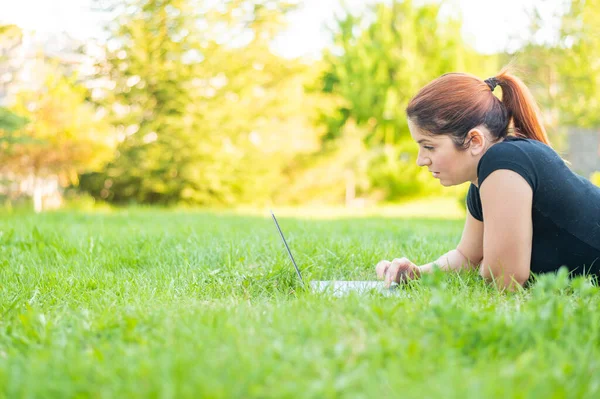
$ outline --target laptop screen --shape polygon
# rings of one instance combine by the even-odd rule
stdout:
[[[304,282],[302,278],[301,273],[296,263],[289,247],[283,234],[275,216],[272,210],[271,209],[271,214],[283,242],[291,260],[296,270],[298,276],[302,284],[303,286]]]

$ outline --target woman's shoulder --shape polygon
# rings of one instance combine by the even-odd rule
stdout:
[[[554,148],[542,142],[532,139],[510,136],[503,141],[498,143],[490,147],[482,157],[478,166],[480,167],[497,167],[503,164],[511,163],[520,165],[534,172],[541,166],[552,169],[562,169],[567,168],[565,160],[561,156]]]
[[[551,146],[536,140],[511,136],[489,148],[479,161],[477,172],[480,183],[495,170],[502,169],[513,170],[522,176],[529,184],[535,192],[540,182],[548,181],[567,180],[573,178],[573,173],[563,158]]]
[[[509,169],[521,175],[529,184],[535,192],[539,179],[539,169],[540,165],[546,165],[555,164],[558,166],[562,161],[560,157],[552,148],[541,142],[529,139],[517,137],[508,137],[503,141],[492,145],[481,158],[478,164],[477,173],[480,185],[494,171],[500,169]]]
[[[543,160],[545,164],[552,160],[557,161],[557,164],[564,164],[564,160],[561,157],[551,146],[536,140],[525,138],[509,136],[505,140],[491,146],[481,158],[480,164],[498,159],[518,163],[529,163],[531,167]]]

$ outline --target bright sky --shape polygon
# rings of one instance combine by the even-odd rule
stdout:
[[[496,52],[507,48],[513,50],[528,27],[527,12],[531,11],[535,5],[544,5],[540,8],[547,28],[542,31],[540,40],[549,40],[558,21],[551,19],[553,15],[564,7],[565,0],[479,0],[446,0],[446,11],[463,13],[463,33],[466,40],[477,50],[484,53]],[[34,29],[41,32],[55,32],[66,31],[75,37],[83,39],[101,34],[100,19],[99,14],[89,10],[90,0],[0,0],[0,23],[14,23],[26,29]],[[322,26],[331,22],[335,14],[340,8],[340,0],[302,0],[302,9],[292,15],[289,29],[276,41],[275,50],[284,56],[316,55],[321,49],[329,44],[329,35]],[[348,5],[359,12],[364,4],[374,0],[345,0]]]

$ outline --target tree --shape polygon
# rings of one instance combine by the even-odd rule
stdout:
[[[99,104],[108,115],[110,123],[116,128],[119,141],[116,156],[107,167],[102,197],[116,201],[133,200],[140,202],[169,202],[178,197],[181,189],[180,166],[192,157],[193,141],[193,119],[185,118],[193,101],[190,93],[194,62],[198,61],[197,47],[189,33],[193,24],[193,9],[185,1],[177,0],[169,1],[152,0],[148,1],[127,1],[120,9],[118,4],[109,4],[117,7],[118,15],[111,26],[112,36],[108,44],[106,61],[102,63],[100,74],[110,79],[112,87],[104,92]],[[82,176],[84,187],[90,179]],[[191,58],[186,61],[185,53]]]
[[[56,179],[64,186],[77,183],[77,174],[100,166],[112,152],[112,143],[106,135],[106,126],[96,120],[93,108],[85,102],[86,89],[74,83],[74,77],[61,76],[59,70],[47,75],[43,89],[36,91],[22,91],[17,95],[16,102],[12,108],[16,112],[25,116],[31,122],[26,126],[13,132],[14,141],[8,149],[0,154],[0,171],[5,174],[30,179],[34,185],[33,193],[35,210],[42,211],[42,188],[48,180]]]
[[[468,71],[475,74],[496,72],[497,62],[496,57],[483,57],[467,47],[461,40],[460,22],[455,20],[441,20],[439,4],[427,4],[416,7],[411,0],[376,4],[360,17],[347,12],[338,22],[334,50],[326,52],[325,58],[329,66],[322,79],[323,91],[340,97],[341,104],[332,115],[324,115],[324,120],[328,127],[328,139],[335,138],[346,121],[351,118],[360,126],[370,129],[366,139],[371,147],[383,144],[393,145],[409,138],[404,110],[409,101],[424,84],[444,73],[454,71]]]
[[[369,165],[363,171],[369,179],[368,190],[372,193],[382,192],[384,198],[390,200],[436,192],[438,188],[425,172],[415,164],[417,146],[410,139],[405,112],[406,105],[419,89],[431,80],[447,72],[462,71],[482,76],[490,76],[498,71],[498,60],[496,56],[483,56],[468,47],[461,39],[461,24],[459,20],[443,19],[440,15],[440,4],[427,3],[418,7],[409,1],[377,2],[359,17],[347,12],[337,22],[334,41],[335,48],[325,53],[326,70],[321,79],[321,90],[333,97],[338,105],[333,112],[323,112],[321,120],[327,129],[324,141],[344,140],[345,125],[350,121],[363,130],[366,149],[370,154],[361,156],[369,160]],[[364,176],[358,176],[356,180],[364,180]]]
[[[561,151],[567,151],[567,128],[571,126],[594,128],[600,126],[600,66],[595,55],[600,49],[600,29],[595,21],[600,17],[600,2],[596,0],[568,0],[564,11],[559,9],[554,17],[560,21],[555,40],[540,43],[536,39],[540,30],[549,28],[544,25],[537,10],[532,14],[530,31],[526,44],[513,54],[504,54],[505,60],[516,60],[515,64],[521,76],[533,93],[541,108],[544,124],[554,147]]]
[[[22,38],[22,32],[16,25],[0,25],[0,77],[8,74],[12,74],[13,71],[9,64],[12,52],[21,42]],[[12,138],[12,133],[24,127],[28,122],[27,118],[17,115],[4,107],[0,107],[0,133],[1,131],[0,141],[5,147],[16,139]],[[7,88],[0,84],[0,93],[5,92]]]
[[[560,99],[559,106],[562,124],[575,125],[582,127],[600,127],[600,64],[597,57],[600,52],[600,26],[597,22],[600,18],[600,0],[572,0],[570,10],[564,17],[562,21],[560,47],[556,50],[559,55],[557,62],[560,79]]]
[[[282,169],[289,160],[289,154],[301,151],[316,142],[309,111],[318,102],[309,100],[303,89],[304,79],[312,71],[298,61],[284,61],[270,52],[269,42],[281,26],[284,14],[292,8],[291,2],[237,0],[208,7],[207,3],[187,0],[130,1],[121,9],[111,32],[107,60],[102,71],[114,83],[99,102],[110,114],[111,122],[119,132],[121,141],[115,158],[101,175],[84,176],[85,186],[96,195],[114,202],[220,204],[268,201],[278,186]]]

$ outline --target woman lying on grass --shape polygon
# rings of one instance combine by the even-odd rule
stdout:
[[[513,289],[529,281],[531,273],[555,272],[562,266],[567,266],[572,274],[600,275],[600,189],[584,178],[572,172],[564,161],[551,147],[545,131],[539,120],[537,106],[530,92],[520,79],[510,74],[504,69],[499,75],[483,81],[471,75],[459,73],[446,74],[429,83],[412,99],[406,109],[411,137],[419,144],[418,165],[428,168],[444,187],[470,182],[467,201],[468,212],[461,240],[457,247],[430,264],[418,266],[405,258],[379,262],[376,267],[377,275],[389,284],[417,278],[438,266],[442,271],[477,267],[482,277],[497,284],[499,288]],[[497,85],[502,88],[502,101],[492,93]]]

